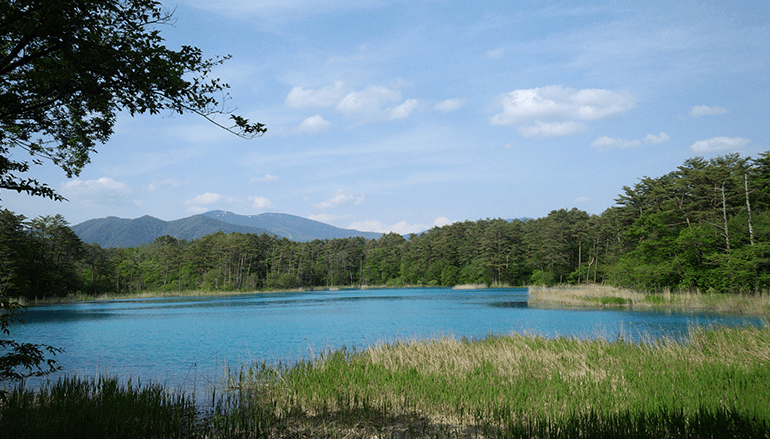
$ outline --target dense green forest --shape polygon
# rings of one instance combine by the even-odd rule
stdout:
[[[217,233],[189,241],[164,236],[147,245],[131,248],[106,248],[84,244],[60,215],[29,219],[6,210],[0,211],[0,290],[11,296],[34,298],[82,293],[93,295],[108,293],[129,294],[142,291],[226,291],[317,287],[485,284],[490,285],[511,285],[571,283],[605,283],[636,288],[686,290],[706,292],[759,293],[770,291],[770,150],[753,159],[731,154],[712,159],[692,158],[667,175],[655,178],[644,177],[632,187],[624,187],[614,206],[596,216],[577,209],[551,211],[546,217],[526,221],[495,219],[459,222],[405,238],[393,233],[376,240],[357,237],[300,243],[263,234]]]

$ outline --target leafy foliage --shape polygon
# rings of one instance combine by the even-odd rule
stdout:
[[[186,45],[175,51],[165,46],[158,27],[173,24],[172,12],[165,10],[160,2],[155,0],[3,0],[0,4],[0,188],[61,200],[61,196],[45,184],[24,176],[32,165],[48,161],[61,168],[69,178],[77,175],[88,162],[98,143],[104,143],[111,137],[118,112],[125,112],[131,115],[162,112],[198,114],[219,126],[247,138],[258,136],[267,131],[263,124],[251,122],[226,110],[228,84],[209,78],[212,69],[226,58],[205,59],[198,48]],[[19,148],[30,155],[31,161],[17,160],[12,152]],[[226,126],[215,120],[215,115],[230,115],[231,124]]]
[[[54,355],[63,351],[52,346],[30,343],[20,343],[7,338],[10,334],[9,328],[12,323],[21,321],[20,314],[23,308],[18,302],[11,300],[0,291],[0,332],[3,332],[0,336],[0,383],[7,381],[19,381],[32,376],[42,376],[53,372],[59,369],[54,359],[46,358],[46,354]],[[6,396],[4,391],[0,389],[0,400]]]
[[[17,295],[21,292],[39,291],[40,287],[49,291],[54,286],[45,282],[61,282],[63,278],[56,276],[63,273],[44,269],[32,270],[38,267],[51,267],[49,256],[57,256],[64,266],[70,262],[63,254],[73,246],[78,250],[80,241],[68,227],[60,216],[37,219],[34,223],[37,231],[47,230],[47,237],[41,233],[35,238],[25,230],[24,217],[15,215],[4,209],[0,213],[0,333],[0,382],[9,381],[18,381],[28,377],[45,375],[58,369],[54,360],[45,356],[62,352],[58,349],[47,345],[28,343],[19,343],[9,338],[11,325],[21,321],[22,307],[17,301],[10,299],[10,294]],[[42,264],[49,261],[49,265],[32,265],[39,254],[46,260],[37,261]],[[74,269],[67,274],[74,276]],[[0,397],[5,396],[0,391]]]

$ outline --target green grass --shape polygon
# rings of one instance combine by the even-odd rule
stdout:
[[[0,422],[0,431],[5,438],[41,438],[45,437],[70,438],[110,437],[115,438],[157,437],[181,436],[196,430],[196,411],[192,400],[183,395],[175,396],[168,393],[161,386],[155,385],[144,386],[118,383],[117,379],[103,378],[92,381],[85,381],[74,378],[65,378],[36,392],[19,388],[12,392],[2,406]]]
[[[197,402],[156,387],[121,386],[111,381],[61,381],[37,392],[15,391],[0,413],[0,431],[7,437],[50,437],[51,432],[69,431],[76,437],[128,437],[335,437],[339,438],[493,437],[585,438],[602,437],[770,437],[770,328],[692,329],[687,342],[662,339],[636,343],[621,339],[612,342],[569,338],[549,339],[537,336],[491,336],[481,340],[443,339],[402,341],[358,351],[342,348],[290,366],[258,363],[230,372],[227,387],[230,391],[213,395],[211,401]],[[135,428],[130,420],[142,420]]]

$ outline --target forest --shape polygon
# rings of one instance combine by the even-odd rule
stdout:
[[[706,160],[700,157],[690,158],[675,170],[658,178],[643,177],[632,187],[623,187],[614,206],[595,216],[575,208],[554,210],[544,218],[511,221],[498,219],[459,222],[405,237],[391,233],[376,240],[357,237],[300,243],[264,234],[215,233],[189,242],[164,235],[148,245],[130,248],[103,248],[83,243],[60,214],[29,219],[5,209],[0,211],[0,291],[11,297],[38,299],[75,294],[94,296],[106,294],[130,295],[138,292],[245,291],[309,288],[397,286],[452,286],[460,284],[507,286],[601,283],[640,289],[748,294],[761,294],[770,291],[770,150],[754,158],[730,154]]]

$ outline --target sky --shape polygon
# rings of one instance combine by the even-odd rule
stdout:
[[[151,216],[169,221],[217,209],[247,215],[271,212],[292,214],[344,228],[379,232],[414,233],[459,221],[498,218],[544,217],[553,210],[577,208],[595,215],[614,205],[623,187],[671,172],[691,156],[710,158],[730,153],[754,157],[770,148],[770,1],[655,1],[591,2],[363,0],[164,0],[164,5],[175,10],[176,24],[160,29],[169,47],[198,46],[206,56],[232,55],[212,73],[230,85],[227,108],[269,128],[264,137],[243,140],[194,115],[119,116],[112,139],[98,150],[79,176],[68,180],[63,171],[49,164],[34,167],[32,176],[48,183],[69,200],[60,202],[0,191],[0,205],[28,218],[61,213],[72,226],[92,218]]]

